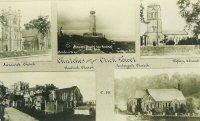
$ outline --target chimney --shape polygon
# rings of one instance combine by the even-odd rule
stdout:
[[[180,92],[181,88],[180,79],[178,82],[178,89]]]

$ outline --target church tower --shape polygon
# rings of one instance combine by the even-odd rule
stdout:
[[[162,37],[162,25],[161,14],[161,10],[160,5],[154,4],[150,5],[148,5],[147,8],[147,31],[148,41],[148,45],[151,45],[158,46]]]
[[[22,46],[20,45],[22,45],[21,38],[21,34],[20,29],[21,29],[20,25],[21,21],[20,23],[21,16],[20,15],[20,10],[16,11],[17,10],[12,10],[9,6],[9,9],[7,10],[2,10],[3,22],[1,22],[1,51],[20,51]]]
[[[93,11],[90,11],[90,24],[89,31],[93,34],[97,33],[96,32],[96,20],[95,11],[91,10]]]

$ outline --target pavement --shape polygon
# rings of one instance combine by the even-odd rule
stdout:
[[[6,108],[5,109],[5,114],[4,118],[5,116],[5,121],[38,121],[38,120],[34,118],[29,115],[22,112],[14,108],[10,107]]]

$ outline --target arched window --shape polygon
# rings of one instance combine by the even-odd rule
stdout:
[[[14,17],[13,22],[13,24],[17,24],[17,19],[18,18]]]
[[[156,11],[154,17],[155,15],[155,19],[159,18],[157,17],[158,15]]]

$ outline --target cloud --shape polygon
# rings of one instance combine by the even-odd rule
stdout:
[[[116,36],[122,35],[124,35],[120,37],[120,41],[126,40],[133,41],[135,31],[134,27],[135,23],[135,7],[134,9],[135,2],[131,0],[118,0],[117,2],[114,0],[105,1],[99,0],[83,1],[80,0],[76,1],[59,1],[58,4],[58,26],[63,26],[63,30],[68,31],[74,32],[74,34],[80,33],[81,33],[82,30],[82,34],[89,31],[89,23],[90,15],[89,13],[92,9],[96,11],[96,22],[97,32],[103,33],[104,35],[110,37],[107,39],[119,38]],[[77,30],[77,33],[76,32],[75,30]]]

